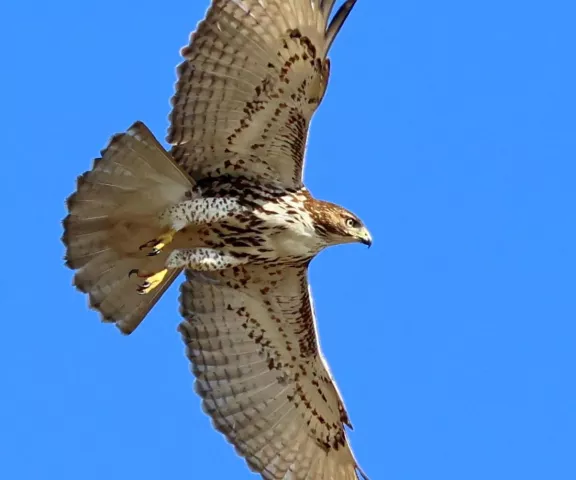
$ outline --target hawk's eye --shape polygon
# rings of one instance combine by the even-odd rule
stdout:
[[[357,228],[360,226],[360,222],[355,219],[351,218],[347,218],[349,219],[346,219],[346,226],[350,228]]]

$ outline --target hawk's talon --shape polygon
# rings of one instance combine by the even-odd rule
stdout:
[[[156,273],[145,273],[141,272],[137,269],[134,269],[129,272],[129,276],[135,274],[139,277],[144,279],[144,282],[138,285],[136,289],[137,293],[143,295],[147,294],[158,286],[162,282],[168,271],[168,269],[164,269]]]
[[[149,241],[141,245],[139,248],[140,251],[150,249],[150,251],[146,256],[155,256],[159,254],[163,248],[167,245],[172,242],[173,238],[177,231],[171,229],[170,230],[156,238]]]

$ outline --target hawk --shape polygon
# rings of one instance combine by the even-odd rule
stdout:
[[[328,51],[356,1],[346,0],[332,16],[335,0],[214,0],[181,55],[167,141],[173,146],[168,153],[143,123],[137,122],[124,133],[114,135],[91,169],[78,178],[76,191],[68,198],[63,238],[67,265],[75,271],[74,283],[106,322],[114,322],[125,335],[134,331],[161,296],[181,272],[185,273],[180,299],[183,320],[179,326],[204,410],[252,470],[266,479],[343,480],[365,478],[348,443],[345,427],[352,427],[341,396],[320,350],[307,272],[311,260],[326,246],[356,242],[371,245],[371,236],[358,216],[335,204],[315,199],[303,184],[304,155],[310,121],[325,94],[330,70]]]

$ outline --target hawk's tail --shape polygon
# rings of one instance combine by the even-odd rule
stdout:
[[[182,172],[144,124],[137,121],[126,133],[115,135],[101,153],[102,157],[95,160],[92,169],[79,177],[76,191],[67,200],[68,214],[64,220],[64,230],[63,241],[66,246],[66,264],[75,271],[74,284],[80,291],[88,294],[90,306],[101,313],[103,321],[115,322],[123,333],[129,334],[136,328],[163,293],[178,275],[179,271],[170,271],[159,286],[146,295],[138,295],[136,285],[144,280],[128,276],[132,268],[151,273],[161,270],[167,254],[162,252],[158,256],[150,257],[140,252],[139,246],[156,237],[162,232],[156,215],[167,207],[184,199],[193,186],[192,180]]]

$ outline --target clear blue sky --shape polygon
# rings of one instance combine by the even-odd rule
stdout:
[[[374,233],[373,249],[345,245],[323,253],[312,263],[311,276],[323,348],[341,389],[355,426],[350,439],[361,464],[374,480],[572,480],[576,478],[576,301],[575,212],[576,144],[574,1],[410,1],[360,0],[332,50],[332,79],[325,99],[313,122],[305,175],[314,195],[340,203],[358,213]],[[159,138],[164,139],[179,50],[207,8],[208,0],[122,1],[101,0],[97,2],[4,2],[0,8],[2,56],[0,127],[3,147],[0,198],[3,240],[0,354],[0,479],[91,479],[254,478],[201,411],[178,332],[177,288],[172,288],[134,336],[124,337],[86,308],[86,299],[70,286],[72,275],[62,264],[61,225],[65,199],[111,135],[139,119],[147,123]]]

